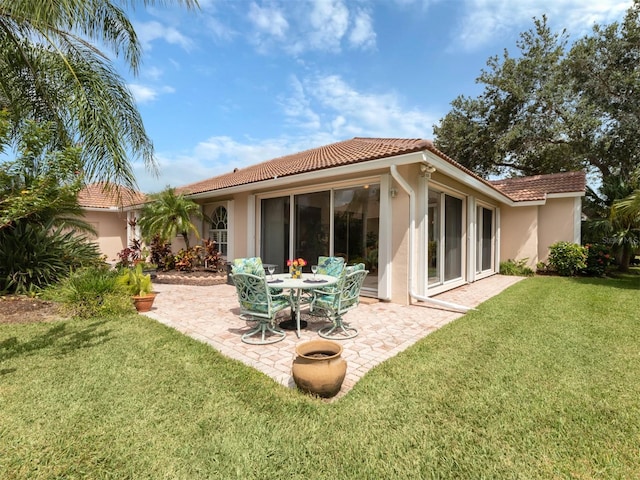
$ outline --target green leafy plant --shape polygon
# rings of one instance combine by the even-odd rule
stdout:
[[[550,246],[550,252],[548,262],[549,266],[560,275],[565,276],[573,276],[586,268],[587,253],[587,249],[575,243],[560,241]]]
[[[138,264],[133,268],[122,270],[117,279],[117,284],[123,287],[127,293],[133,296],[145,296],[151,293],[153,288],[152,280],[150,275],[143,272],[142,265]]]
[[[520,260],[515,260],[509,259],[506,261],[500,263],[500,268],[499,273],[503,275],[520,276],[530,276],[534,275],[534,271],[529,267],[527,265],[528,257]]]
[[[63,311],[72,317],[89,318],[98,316],[121,315],[132,313],[134,309],[128,294],[118,282],[118,272],[105,265],[82,268],[75,272],[58,284],[45,290],[43,296],[61,303]]]
[[[604,276],[609,266],[611,265],[613,257],[612,257],[609,246],[594,244],[587,244],[585,246],[587,254],[586,265],[582,273],[589,276]]]
[[[0,230],[0,291],[33,294],[65,278],[74,270],[83,266],[96,265],[102,263],[99,250],[96,244],[90,242],[84,237],[78,236],[72,231],[66,231],[61,227],[54,228],[51,221],[43,225],[20,220],[10,227]]]

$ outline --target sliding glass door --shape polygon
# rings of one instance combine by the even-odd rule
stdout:
[[[330,219],[331,215],[330,206],[330,191],[298,195],[294,195],[295,214],[294,227],[294,258],[303,258],[309,263],[302,271],[310,271],[310,265],[316,263],[318,256],[327,256],[329,251]]]
[[[494,210],[483,207],[478,205],[476,213],[477,234],[476,243],[476,273],[481,273],[487,271],[493,270],[494,260]]]
[[[308,263],[305,272],[321,256],[342,256],[347,264],[364,263],[369,271],[366,288],[377,288],[378,248],[380,200],[380,184],[372,184],[339,189],[262,199],[260,204],[261,214],[260,255],[265,263],[272,263],[278,265],[278,271],[286,271],[286,263],[288,258],[304,258]]]
[[[262,230],[260,255],[262,258],[263,263],[275,264],[279,273],[286,271],[286,263],[289,256],[290,232],[290,196],[264,199],[261,202],[261,220]]]
[[[428,228],[427,261],[428,285],[431,287],[462,278],[463,274],[463,238],[464,234],[463,217],[463,209],[464,203],[462,199],[445,193],[430,189],[428,197]]]

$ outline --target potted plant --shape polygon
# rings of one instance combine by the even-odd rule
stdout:
[[[153,287],[151,276],[143,272],[142,264],[138,264],[132,269],[125,269],[119,277],[117,282],[132,296],[134,304],[138,312],[146,312],[150,310],[155,299],[156,293],[152,291]]]

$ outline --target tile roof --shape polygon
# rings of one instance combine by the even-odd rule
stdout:
[[[104,183],[98,182],[86,186],[79,192],[78,199],[80,206],[84,208],[101,208],[108,209],[116,207],[124,207],[144,203],[146,198],[144,194],[133,190],[126,187],[114,185],[108,186]]]
[[[514,201],[543,200],[548,193],[585,192],[585,172],[575,172],[509,179],[491,182],[480,177],[436,148],[431,141],[423,139],[377,138],[368,138],[356,137],[351,139],[277,158],[177,188],[175,192],[188,195],[251,184],[258,182],[341,166],[356,164],[379,159],[428,150],[461,171],[470,175]]]
[[[584,171],[576,171],[524,177],[511,178],[492,181],[489,182],[513,200],[517,202],[524,201],[529,201],[544,200],[548,194],[569,193],[584,193],[586,188],[586,175]]]
[[[355,164],[367,161],[395,156],[434,148],[430,141],[421,139],[375,138],[356,138],[351,139],[277,158],[194,183],[176,189],[178,193],[192,194],[232,187],[283,177],[340,166]]]

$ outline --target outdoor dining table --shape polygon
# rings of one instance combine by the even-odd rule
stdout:
[[[326,287],[337,283],[339,279],[333,276],[321,274],[315,274],[303,273],[301,278],[292,278],[291,273],[282,273],[284,274],[267,275],[267,283],[270,289],[289,289],[292,307],[290,320],[280,322],[279,326],[284,329],[289,330],[295,330],[299,339],[301,328],[306,328],[308,322],[300,320],[300,313],[301,307],[304,302],[303,291]]]

